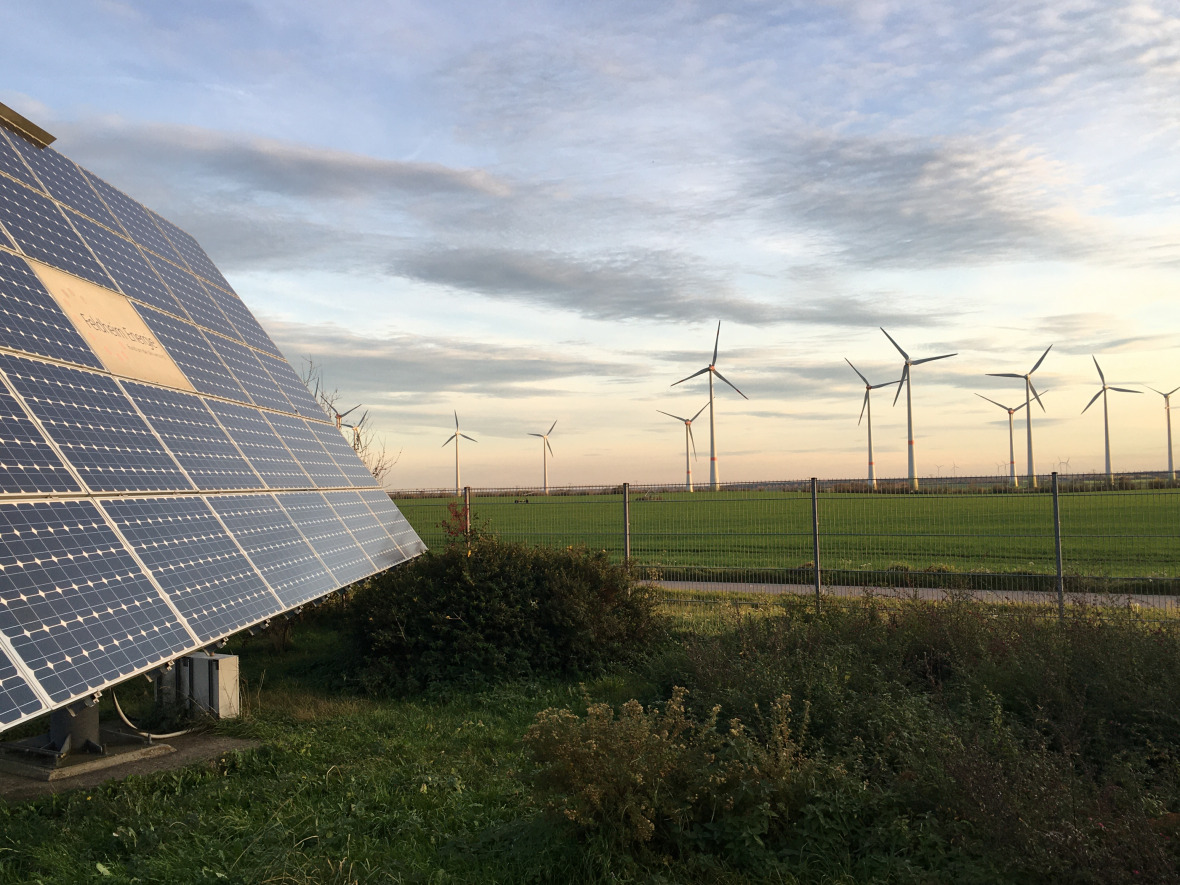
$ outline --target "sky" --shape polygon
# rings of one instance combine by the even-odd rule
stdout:
[[[986,373],[1025,373],[1052,346],[1033,379],[1044,400],[1033,416],[1037,472],[1104,469],[1102,401],[1081,412],[1100,387],[1095,356],[1110,383],[1143,392],[1108,395],[1114,470],[1164,470],[1167,460],[1163,396],[1180,382],[1180,2],[1053,2],[666,2],[233,2],[175,3],[7,0],[0,9],[0,99],[58,137],[54,147],[195,235],[294,365],[314,364],[344,406],[359,405],[395,462],[385,484],[397,490],[453,487],[455,411],[463,430],[462,484],[485,488],[541,484],[541,434],[552,425],[551,485],[681,483],[685,474],[685,426],[658,410],[688,418],[709,401],[706,375],[672,386],[709,363],[720,322],[718,368],[748,399],[719,383],[715,406],[719,476],[725,482],[865,476],[864,386],[845,358],[875,383],[899,379],[902,360],[880,326],[915,358],[957,353],[912,369],[917,475],[996,474],[1008,468],[1007,414],[978,394],[1014,407],[1024,402],[1024,381]],[[872,399],[877,476],[906,475],[906,397],[882,388]],[[694,481],[708,479],[708,411],[694,423]],[[1016,413],[1017,472],[1026,472],[1023,411]]]

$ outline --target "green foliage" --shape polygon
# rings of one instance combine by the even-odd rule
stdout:
[[[656,596],[651,589],[636,582],[624,567],[611,564],[604,553],[577,549],[535,548],[476,537],[468,543],[453,543],[441,552],[431,552],[391,572],[357,592],[351,605],[357,645],[364,660],[361,681],[371,691],[400,693],[416,691],[435,684],[477,684],[493,679],[518,678],[535,674],[572,674],[598,671],[608,663],[630,660],[657,636]]]

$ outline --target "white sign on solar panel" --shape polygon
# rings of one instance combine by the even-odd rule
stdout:
[[[425,546],[319,407],[282,354],[191,236],[55,151],[0,126],[0,730],[62,707],[417,556]]]

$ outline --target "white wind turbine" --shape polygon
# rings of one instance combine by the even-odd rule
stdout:
[[[1014,441],[1013,418],[1014,413],[1027,406],[1027,403],[1023,404],[1014,408],[1006,406],[998,402],[980,394],[975,394],[979,397],[1005,410],[1008,414],[1009,428],[1010,455],[1009,468],[1011,485],[1015,488],[1020,487],[1016,473],[1014,455]]]
[[[874,385],[845,357],[846,361],[865,384],[865,393],[862,405],[862,410],[858,422],[858,426],[864,418],[867,410],[868,418],[867,430],[868,442],[868,478],[872,485],[873,489],[877,488],[874,460],[872,437],[871,412],[871,401],[870,396],[871,390],[891,386],[900,382],[890,382]]]
[[[1101,396],[1103,400],[1105,453],[1105,466],[1108,483],[1113,485],[1113,475],[1111,467],[1107,397],[1107,390],[1111,391],[1131,393],[1142,393],[1139,391],[1111,386],[1106,383],[1104,375],[1095,357],[1092,356],[1102,384],[1100,389],[1081,412],[1083,413]]]
[[[1027,443],[1028,479],[1030,489],[1036,487],[1036,478],[1033,451],[1033,441],[1031,421],[1031,400],[1034,398],[1044,413],[1044,407],[1030,378],[1043,362],[1052,346],[1050,345],[1029,372],[1024,374],[1014,373],[987,373],[993,377],[1007,377],[1024,379],[1026,391],[1026,421]]]
[[[709,421],[710,433],[710,487],[715,491],[719,489],[719,482],[715,438],[714,375],[728,385],[744,398],[749,399],[739,389],[725,378],[716,368],[719,341],[720,321],[718,324],[712,360],[708,366],[670,385],[675,386],[707,372],[709,376],[709,405],[710,417]]]
[[[1180,386],[1169,392],[1165,393],[1154,388],[1149,388],[1164,397],[1164,406],[1166,418],[1167,436],[1168,471],[1169,479],[1175,480],[1175,472],[1173,464],[1173,451],[1170,412],[1170,396],[1180,390]]]
[[[958,355],[954,353],[913,360],[882,327],[881,330],[904,358],[903,372],[899,384],[898,391],[895,396],[894,405],[900,395],[901,385],[904,381],[907,397],[907,420],[909,480],[911,488],[915,490],[919,487],[915,469],[914,440],[912,413],[911,386],[910,378],[912,366]]]
[[[455,420],[455,433],[442,444],[443,448],[453,440],[455,444],[455,487],[456,495],[461,494],[460,468],[459,451],[459,438],[467,439],[472,442],[478,442],[466,434],[460,432],[459,427],[459,421],[456,410],[454,414]]]
[[[548,495],[549,491],[547,465],[547,454],[553,454],[548,438],[557,423],[555,420],[547,432],[543,434],[530,432],[529,435],[541,438],[543,443],[542,447],[543,457],[543,488],[544,494]]]
[[[691,426],[693,421],[708,407],[708,402],[691,418],[683,418],[661,410],[657,411],[684,423],[686,434],[686,491],[693,492],[691,465],[691,461],[689,455],[689,447],[691,442],[692,450],[692,455],[695,459],[696,454],[695,447],[695,440],[692,435]]]

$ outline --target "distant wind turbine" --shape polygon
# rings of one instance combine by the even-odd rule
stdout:
[[[543,454],[543,486],[544,494],[549,495],[547,464],[547,455],[553,453],[548,438],[552,432],[557,422],[555,420],[547,432],[543,434],[530,432],[529,435],[541,438],[543,442],[542,450]]]
[[[715,442],[714,375],[729,386],[745,399],[749,398],[725,378],[716,368],[718,352],[720,325],[720,321],[718,324],[712,360],[709,365],[679,381],[675,382],[670,386],[675,386],[707,372],[709,377],[710,445],[710,487],[715,491],[719,489],[719,484],[716,447]]]
[[[695,441],[692,435],[691,426],[693,421],[708,407],[708,402],[691,418],[683,418],[661,410],[657,411],[684,423],[686,435],[686,491],[693,492],[691,462],[689,455],[689,447],[691,442],[692,450],[692,457],[696,457]]]
[[[1015,488],[1019,487],[1019,482],[1016,473],[1014,455],[1014,443],[1013,416],[1015,412],[1027,406],[1027,403],[1014,408],[1006,406],[998,402],[980,394],[975,394],[979,397],[1005,410],[1008,414],[1009,428],[1010,456],[1009,469],[1011,486]]]
[[[454,414],[455,420],[455,433],[442,444],[442,448],[453,441],[455,444],[455,487],[456,495],[461,494],[460,468],[459,449],[459,438],[466,439],[472,442],[478,441],[459,430],[459,421],[456,410]]]
[[[1116,387],[1107,384],[1103,373],[1095,357],[1092,356],[1102,384],[1100,389],[1081,412],[1083,413],[1101,396],[1103,400],[1105,453],[1105,466],[1108,483],[1113,485],[1113,475],[1111,467],[1107,397],[1107,391],[1112,391],[1138,394],[1142,391]]]
[[[889,382],[873,385],[868,380],[846,357],[845,359],[849,365],[865,384],[865,393],[862,405],[862,409],[858,424],[863,420],[867,411],[868,419],[867,429],[868,443],[868,478],[874,490],[877,488],[874,460],[872,437],[871,410],[871,401],[870,396],[871,390],[898,384],[900,389],[900,382]]]
[[[1026,420],[1027,442],[1028,478],[1030,488],[1036,488],[1036,478],[1034,462],[1031,414],[1032,415],[1030,395],[1041,407],[1044,413],[1044,407],[1031,380],[1031,376],[1042,364],[1052,346],[1050,345],[1029,372],[1024,374],[1014,373],[987,373],[992,377],[1002,377],[1019,378],[1024,380],[1026,391]]]
[[[1175,472],[1173,462],[1173,452],[1172,437],[1170,415],[1170,396],[1180,390],[1180,386],[1166,393],[1153,388],[1149,388],[1164,397],[1164,406],[1166,418],[1167,434],[1168,471],[1169,479],[1175,480]]]
[[[904,381],[907,397],[907,420],[909,480],[911,488],[915,490],[919,487],[915,467],[914,444],[910,374],[912,366],[936,360],[952,357],[958,354],[954,353],[913,360],[882,327],[881,330],[903,357],[904,361],[902,375],[894,402],[895,406],[900,393],[901,385]]]

